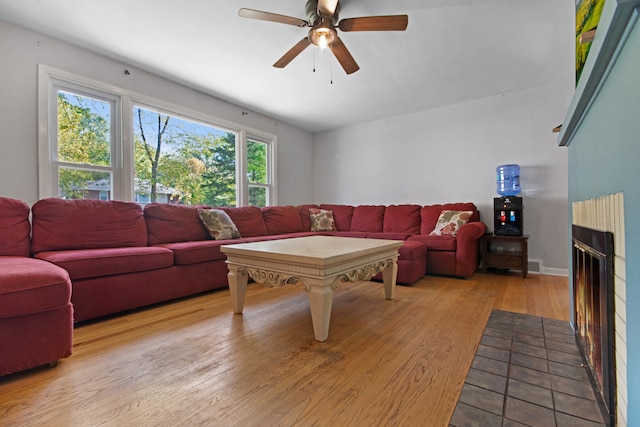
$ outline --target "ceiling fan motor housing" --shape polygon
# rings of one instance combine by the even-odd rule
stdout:
[[[323,22],[323,18],[318,11],[318,0],[307,0],[305,9],[308,20],[310,26],[315,26],[320,24]],[[334,14],[331,17],[331,24],[335,26],[338,24],[338,16],[340,8],[339,1],[336,6]]]

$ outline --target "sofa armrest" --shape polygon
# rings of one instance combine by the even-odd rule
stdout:
[[[472,222],[468,222],[461,227],[457,233],[458,243],[459,245],[463,241],[471,241],[480,239],[485,233],[487,229],[487,225],[480,221],[476,221]]]
[[[479,239],[483,236],[487,229],[486,224],[480,221],[475,221],[468,223],[461,227],[457,234],[456,269],[456,275],[464,277],[468,277],[472,275],[478,267],[479,255]]]

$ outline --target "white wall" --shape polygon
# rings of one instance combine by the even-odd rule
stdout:
[[[544,273],[565,274],[568,267],[567,234],[567,153],[565,148],[559,148],[551,129],[561,123],[573,93],[573,82],[569,79],[564,83],[552,84],[450,106],[329,131],[314,135],[314,203],[376,204],[474,202],[481,211],[481,218],[493,230],[492,199],[497,196],[495,169],[500,164],[516,163],[521,165],[521,184],[524,207],[524,232],[529,235],[529,260],[542,260]]]
[[[19,198],[30,204],[38,200],[37,113],[37,73],[38,63],[46,65],[135,92],[202,112],[229,122],[277,135],[277,155],[279,204],[299,204],[312,202],[312,135],[308,132],[253,112],[243,116],[245,109],[142,71],[123,63],[101,56],[0,20],[0,196]],[[130,69],[131,75],[124,75],[124,68]]]

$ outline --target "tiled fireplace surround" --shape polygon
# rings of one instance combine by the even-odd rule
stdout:
[[[600,426],[604,423],[585,367],[580,366],[582,362],[570,323],[507,312],[493,311],[488,323],[450,422],[450,426]],[[626,426],[627,403],[626,297],[624,210],[624,198],[622,192],[593,199],[572,203],[573,224],[614,233],[615,347],[617,394],[616,426]]]

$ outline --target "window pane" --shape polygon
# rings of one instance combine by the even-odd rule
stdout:
[[[249,186],[249,206],[265,207],[267,198],[267,189],[263,187],[259,187]]]
[[[247,178],[250,183],[256,183],[267,184],[267,144],[260,142],[251,140],[247,140]]]
[[[236,201],[236,159],[235,134],[211,126],[139,107],[134,107],[135,177],[135,190],[137,194],[147,194],[150,202],[166,201],[170,203],[201,204],[208,204],[212,206],[234,206]]]
[[[58,169],[59,177],[59,197],[66,199],[86,199],[107,200],[111,199],[112,190],[111,185],[111,173],[64,168]]]
[[[111,165],[111,155],[110,151],[111,141],[111,103],[63,91],[58,91],[58,139],[57,143],[58,149],[58,160],[71,163],[107,166]]]

